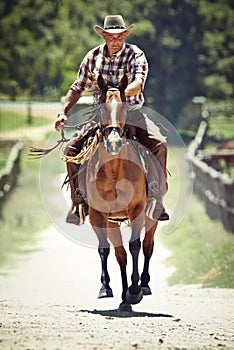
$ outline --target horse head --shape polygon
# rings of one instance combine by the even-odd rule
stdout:
[[[109,86],[104,78],[100,74],[98,77],[98,86],[101,91],[100,106],[101,116],[102,132],[104,143],[106,150],[109,154],[114,155],[118,154],[122,147],[123,143],[124,128],[126,120],[127,113],[126,106],[126,98],[124,92],[128,84],[128,79],[125,74],[117,86]]]

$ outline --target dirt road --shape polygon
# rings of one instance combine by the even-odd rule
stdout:
[[[114,294],[114,298],[104,299],[96,299],[100,285],[100,266],[99,257],[95,249],[80,246],[66,238],[52,226],[38,235],[38,243],[35,250],[26,256],[17,256],[18,263],[15,267],[2,269],[0,277],[0,349],[48,350],[69,349],[89,350],[100,349],[104,350],[111,349],[121,350],[136,349],[234,349],[233,323],[234,299],[234,290],[203,289],[198,286],[185,286],[167,287],[166,279],[172,270],[165,268],[163,261],[168,253],[157,240],[151,267],[151,284],[153,295],[145,297],[141,303],[133,308],[134,312],[127,314],[121,314],[116,311],[119,304],[121,291],[119,270],[112,250],[109,261],[111,280],[111,284]]]

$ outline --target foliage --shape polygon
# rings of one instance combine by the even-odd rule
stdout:
[[[150,71],[145,91],[146,103],[174,121],[178,117],[181,109],[193,96],[202,95],[217,99],[229,97],[233,97],[234,75],[233,67],[234,59],[234,8],[232,2],[228,0],[151,0],[147,2],[140,0],[129,2],[128,0],[105,2],[86,0],[73,1],[69,0],[58,0],[47,2],[40,0],[2,0],[0,6],[1,33],[0,50],[0,70],[1,74],[0,93],[8,95],[13,99],[21,94],[28,95],[64,95],[75,78],[77,69],[83,57],[89,49],[103,42],[93,29],[94,24],[102,25],[104,17],[108,14],[123,13],[127,25],[135,22],[135,31],[128,37],[128,41],[135,43],[144,50],[149,61]]]

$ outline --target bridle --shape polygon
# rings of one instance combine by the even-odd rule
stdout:
[[[120,150],[123,144],[123,139],[126,133],[123,128],[117,125],[117,120],[113,121],[113,119],[111,124],[106,126],[103,122],[103,113],[108,113],[106,104],[104,102],[100,107],[100,112],[101,126],[100,128],[105,148],[106,148],[107,152],[113,155],[117,154]],[[121,95],[121,89],[117,87],[107,86],[106,90],[103,92],[100,98],[100,101],[103,100],[103,93],[105,98],[107,92],[112,92],[119,91]],[[124,102],[120,109],[120,113],[124,111],[125,107]],[[119,102],[113,101],[117,104],[116,105],[121,102]],[[116,114],[116,111],[112,112]],[[122,96],[121,96],[121,100],[122,100]]]

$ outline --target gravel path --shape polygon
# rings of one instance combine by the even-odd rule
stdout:
[[[15,267],[2,269],[0,277],[0,349],[49,350],[61,349],[100,350],[114,349],[118,350],[139,349],[234,349],[234,338],[233,334],[234,324],[234,290],[222,289],[203,289],[197,285],[168,287],[166,280],[172,269],[166,269],[163,263],[168,253],[157,240],[151,266],[151,284],[153,295],[144,297],[141,304],[134,306],[134,312],[122,314],[116,311],[120,301],[121,287],[119,270],[112,250],[109,260],[111,283],[115,298],[103,299],[96,299],[100,285],[100,266],[99,257],[95,249],[83,247],[69,240],[52,227],[38,235],[38,243],[35,250],[28,255],[15,257],[19,260]]]

